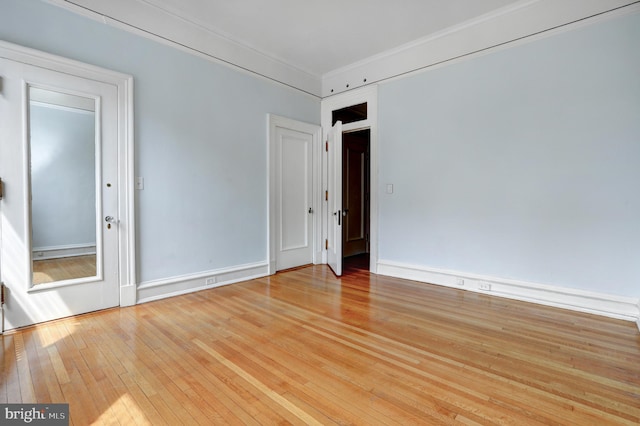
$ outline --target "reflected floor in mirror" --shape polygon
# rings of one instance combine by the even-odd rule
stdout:
[[[79,256],[42,260],[34,260],[33,265],[33,285],[48,283],[65,280],[95,276],[96,274],[96,255],[86,255],[84,256]]]

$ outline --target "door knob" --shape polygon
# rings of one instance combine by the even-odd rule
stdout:
[[[111,224],[117,224],[118,222],[119,221],[112,216],[106,216],[105,219],[105,221]]]

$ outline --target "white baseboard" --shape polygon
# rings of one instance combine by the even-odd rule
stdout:
[[[42,247],[35,247],[32,251],[33,260],[44,260],[69,257],[88,255],[96,254],[96,246],[94,242],[93,244],[80,244],[66,245]]]
[[[269,266],[267,262],[248,264],[202,272],[200,273],[173,277],[166,279],[142,282],[137,288],[137,303],[143,303],[212,288],[218,287],[269,275],[268,270]]]
[[[567,309],[636,322],[640,331],[640,299],[591,292],[575,289],[474,274],[456,271],[442,270],[420,266],[404,264],[391,261],[379,260],[378,265],[378,274],[428,283],[518,300]],[[462,279],[463,285],[459,284]]]

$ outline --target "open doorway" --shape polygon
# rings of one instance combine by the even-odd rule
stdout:
[[[342,175],[343,213],[342,242],[343,250],[343,269],[345,273],[355,270],[369,270],[370,237],[370,152],[370,128],[343,133],[343,171]]]
[[[322,126],[326,140],[323,173],[323,190],[326,201],[323,205],[322,217],[323,233],[323,262],[327,263],[338,277],[342,274],[343,258],[343,219],[352,212],[341,194],[350,192],[343,185],[348,185],[343,178],[343,138],[363,138],[366,142],[366,152],[362,168],[365,169],[363,183],[366,187],[362,212],[366,216],[359,236],[364,236],[365,246],[364,253],[359,247],[360,253],[348,252],[347,262],[359,260],[358,264],[366,263],[366,256],[370,257],[366,271],[377,273],[378,252],[377,235],[378,212],[377,177],[378,173],[377,112],[377,85],[371,85],[324,99],[321,104],[322,116]],[[343,216],[343,203],[345,208],[350,210]],[[349,225],[351,232],[355,227]],[[332,150],[331,146],[340,148]],[[334,167],[338,165],[339,171]]]

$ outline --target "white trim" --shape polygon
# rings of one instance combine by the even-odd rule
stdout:
[[[329,79],[339,75],[396,55],[402,52],[411,50],[433,41],[458,32],[462,32],[476,26],[508,14],[516,12],[521,9],[528,7],[541,0],[521,0],[490,12],[441,30],[423,37],[418,38],[388,50],[371,56],[343,67],[328,72],[322,77]]]
[[[95,115],[94,111],[73,107],[66,106],[39,101],[30,100],[30,105],[57,110],[85,115]]]
[[[6,42],[0,40],[0,57],[19,62],[113,85],[117,88],[118,96],[118,189],[119,223],[118,228],[120,302],[120,306],[128,306],[137,303],[131,296],[132,292],[124,288],[128,286],[135,286],[135,221],[134,184],[134,140],[133,107],[133,76],[95,66]]]
[[[108,255],[105,251],[104,234],[97,229],[101,229],[103,208],[104,206],[104,198],[105,188],[102,187],[105,169],[103,161],[103,153],[107,148],[102,130],[104,128],[111,128],[111,126],[104,124],[104,117],[102,111],[103,99],[99,96],[94,97],[95,111],[95,165],[95,175],[94,182],[96,185],[95,207],[96,227],[96,247],[97,251],[96,264],[96,275],[101,280],[105,280],[105,260]],[[121,125],[118,121],[116,128],[116,133]]]
[[[576,28],[574,24],[582,25],[584,20],[600,19],[603,14],[620,12],[620,8],[635,4],[636,0],[564,0],[559,4],[558,0],[522,0],[365,59],[320,75],[300,68],[234,39],[232,35],[208,27],[205,22],[180,16],[177,9],[160,7],[144,0],[111,0],[107,2],[84,0],[44,0],[51,4],[102,23],[175,48],[255,76],[273,81],[316,97],[325,97],[420,70],[455,59],[479,53],[514,42],[518,43],[529,37],[560,29],[564,31]]]
[[[189,53],[218,64],[233,68],[238,71],[284,85],[318,98],[321,92],[321,79],[319,75],[315,75],[215,32],[196,22],[190,21],[168,11],[144,1],[134,0],[112,0],[104,2],[69,0],[45,0],[46,2],[99,22]]]
[[[80,110],[86,112],[95,112],[96,108],[95,102],[95,97],[91,97],[79,96],[68,93],[64,93],[57,91],[43,90],[36,87],[30,87],[30,103],[39,103],[51,106],[65,107],[74,110]]]
[[[118,213],[119,221],[117,226],[120,237],[119,277],[121,286],[120,301],[120,306],[131,306],[136,304],[136,247],[135,243],[136,227],[135,205],[134,134],[134,84],[132,76],[128,76],[118,86],[119,122],[124,124],[119,128],[118,173]]]
[[[27,236],[26,246],[29,256],[32,252],[32,230],[31,221],[32,207],[31,209],[32,199],[31,189],[32,185],[31,180],[31,154],[30,131],[30,115],[28,99],[29,99],[29,83],[21,78],[22,92],[21,108],[22,118],[21,123],[22,127],[21,131],[22,139],[22,178],[22,205],[28,207],[23,210],[23,226],[22,235]],[[33,288],[33,266],[32,259],[26,257],[22,259],[23,265],[28,267],[24,271],[26,272],[25,277],[31,277],[29,288]],[[100,276],[99,269],[97,275]]]
[[[367,102],[367,119],[360,121],[343,125],[343,132],[370,128],[370,272],[376,273],[377,269],[378,243],[378,123],[378,85],[370,85],[325,99],[321,103],[321,120],[323,131],[323,141],[327,140],[327,132],[332,128],[332,112],[338,109]],[[327,202],[322,201],[322,242],[327,236],[329,214]],[[324,155],[323,173],[322,192],[328,188],[327,164],[326,155]],[[322,263],[327,263],[327,252],[322,244]]]
[[[35,294],[56,289],[95,282],[97,280],[101,280],[101,277],[97,276],[88,276],[90,277],[75,278],[66,280],[54,281],[54,282],[38,284],[34,285],[27,290],[27,294]],[[18,328],[23,326],[13,327],[14,328]]]
[[[378,264],[378,273],[384,275],[481,293],[496,296],[588,313],[630,321],[639,321],[640,301],[636,298],[617,296],[545,284],[536,283],[450,270],[445,270],[384,260],[380,260]],[[489,284],[491,290],[485,290],[480,287],[485,284]],[[458,279],[463,279],[464,285],[458,285]]]
[[[82,244],[77,244],[53,246],[41,247],[34,247],[32,250],[32,257],[34,261],[41,260],[88,255],[92,255],[96,254],[96,247],[95,243],[86,243]]]
[[[212,270],[194,274],[190,274],[163,279],[143,282],[137,287],[137,295],[138,303],[143,303],[212,288],[263,277],[269,276],[268,263],[264,262],[260,262]]]
[[[0,40],[0,57],[18,62],[46,68],[56,71],[115,85],[123,84],[123,80],[133,78],[129,75],[70,59]]]
[[[276,162],[276,131],[278,127],[294,130],[312,135],[313,159],[312,184],[313,192],[312,196],[313,222],[313,264],[321,263],[322,251],[322,223],[317,212],[321,212],[322,198],[321,162],[322,154],[322,130],[320,126],[272,114],[267,114],[267,133],[268,137],[267,158],[267,209],[268,223],[267,248],[268,270],[269,275],[276,274],[276,223],[277,219],[276,214],[276,170],[274,166]]]
[[[556,0],[524,0],[514,4],[429,36],[409,43],[325,74],[322,80],[322,96],[326,97],[364,86],[394,79],[467,60],[500,50],[510,48],[605,20],[640,11],[640,4],[635,0],[603,0],[587,2],[583,0],[563,0],[561,8]]]

